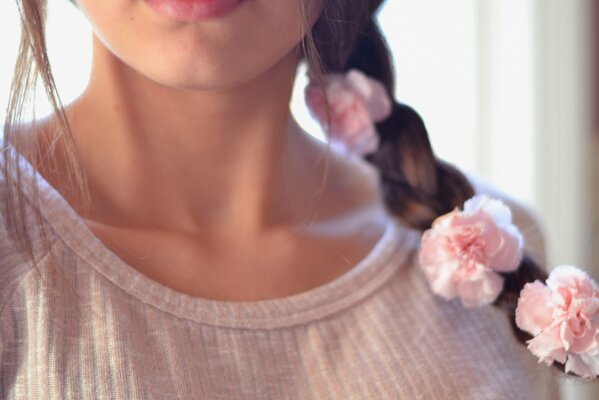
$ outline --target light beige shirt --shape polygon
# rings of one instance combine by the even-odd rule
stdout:
[[[61,195],[38,175],[43,198],[42,213],[52,228],[52,253],[58,257],[65,282],[77,290],[57,296],[44,287],[43,278],[51,280],[43,259],[39,276],[12,247],[6,233],[4,208],[0,212],[0,383],[2,399],[392,399],[486,399],[535,400],[558,399],[556,383],[551,369],[538,360],[514,339],[508,318],[499,310],[490,306],[466,310],[458,301],[445,301],[431,292],[418,265],[416,256],[420,233],[407,228],[396,218],[387,214],[387,230],[367,256],[341,276],[321,286],[288,297],[252,302],[217,301],[185,295],[153,281],[117,257],[92,233]],[[4,207],[6,179],[0,175],[0,204]],[[23,160],[22,169],[28,179],[32,179],[31,166]]]

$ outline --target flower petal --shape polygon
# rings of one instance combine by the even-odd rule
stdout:
[[[566,362],[567,352],[566,352],[560,339],[559,330],[559,326],[550,326],[532,339],[528,341],[528,349],[542,361],[550,365],[554,360],[562,363]]]
[[[520,293],[515,313],[516,314],[515,321],[517,326],[522,330],[534,335],[538,335],[541,331],[549,326],[553,321],[553,309],[551,301],[551,290],[537,279],[537,281],[526,283]]]
[[[481,237],[485,243],[485,253],[488,259],[488,267],[497,271],[506,272],[515,270],[519,267],[522,256],[522,246],[523,242],[520,232],[512,225],[500,226],[491,215],[482,210],[479,211],[471,215],[469,223],[474,223],[474,221],[483,227]]]
[[[450,247],[446,236],[439,234],[433,230],[429,230],[423,233],[419,255],[420,264],[424,266],[445,262],[456,258]]]
[[[592,356],[585,354],[569,354],[567,361],[565,364],[565,372],[573,372],[578,375],[583,377],[590,378],[596,378],[599,374],[599,355]]]
[[[500,225],[508,225],[512,223],[512,219],[511,210],[500,200],[492,198],[485,194],[477,194],[464,203],[464,212],[467,214],[472,214],[482,210],[489,215]]]
[[[505,230],[500,230],[500,244],[489,256],[489,267],[497,271],[506,272],[510,272],[518,269],[522,259],[522,240],[517,236],[513,236]]]
[[[477,274],[469,279],[459,279],[457,284],[458,294],[462,302],[465,307],[473,307],[491,303],[497,298],[503,287],[503,283],[504,279],[499,275],[488,269],[483,267]]]
[[[591,326],[585,330],[583,335],[579,337],[573,338],[573,334],[570,330],[567,335],[562,335],[570,337],[571,342],[571,346],[568,350],[572,353],[585,353],[591,349],[595,348],[597,345],[596,339],[597,333],[597,329]],[[567,324],[565,323],[562,325],[567,326]]]
[[[459,267],[456,261],[453,262],[429,266],[424,268],[425,275],[433,292],[447,299],[451,299],[455,297],[457,293],[456,290],[456,284],[454,276],[455,270]]]
[[[561,265],[554,268],[551,272],[546,282],[548,287],[555,291],[557,291],[559,287],[575,288],[580,292],[589,296],[593,296],[593,285],[589,276],[584,270],[572,265]]]
[[[392,104],[386,89],[384,85],[380,82],[367,76],[359,70],[355,69],[352,69],[347,72],[346,77],[349,84],[361,95],[363,99],[369,114],[373,121],[379,122],[387,118],[392,113]]]

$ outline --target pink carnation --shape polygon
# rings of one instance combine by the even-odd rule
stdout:
[[[419,257],[419,261],[433,292],[449,300],[458,296],[465,307],[473,307],[493,302],[503,288],[503,277],[496,272],[507,272],[516,270],[519,266],[522,256],[523,238],[519,230],[512,223],[511,211],[499,200],[492,199],[485,194],[477,195],[465,202],[463,211],[455,210],[436,219],[431,228],[423,233]]]
[[[374,124],[383,120],[391,114],[392,104],[382,83],[368,77],[359,70],[353,69],[344,74],[327,74],[324,79],[324,85],[330,108],[331,123],[329,132],[335,145],[348,153],[367,154],[376,150],[379,144],[379,140]],[[323,91],[314,81],[306,87],[306,102],[311,113],[324,127],[327,123],[326,100]]]
[[[599,286],[585,272],[573,266],[564,265],[557,267],[551,271],[545,285],[538,280],[525,285],[520,294],[516,311],[516,325],[522,330],[531,334],[535,337],[527,341],[528,349],[542,361],[551,366],[555,360],[565,364],[565,370],[590,379],[599,376]]]

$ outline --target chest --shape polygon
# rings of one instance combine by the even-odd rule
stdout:
[[[332,235],[294,235],[273,233],[259,239],[222,241],[217,247],[193,236],[174,233],[118,230],[104,225],[89,223],[89,228],[104,244],[130,267],[167,287],[192,296],[216,300],[253,301],[287,296],[307,291],[333,280],[346,272],[362,260],[384,233],[385,225],[375,220],[360,230],[340,231]]]
[[[456,398],[468,400],[490,399],[549,399],[538,388],[547,386],[545,369],[510,339],[508,324],[484,314],[477,315],[452,309],[425,296],[417,300],[411,296],[421,283],[406,272],[358,302],[337,306],[337,311],[301,324],[294,324],[276,329],[232,329],[181,318],[148,305],[127,294],[108,290],[111,284],[91,277],[86,296],[73,308],[50,301],[31,301],[33,312],[13,311],[10,325],[1,325],[3,343],[0,385],[4,399],[31,398],[113,399],[217,399],[429,399]]]

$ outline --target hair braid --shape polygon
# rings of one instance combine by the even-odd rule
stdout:
[[[394,101],[391,115],[376,127],[381,140],[377,151],[366,156],[366,160],[376,166],[380,172],[381,188],[386,207],[409,226],[423,231],[430,228],[435,218],[463,205],[475,192],[470,182],[457,168],[435,156],[423,121],[416,111],[404,104]],[[313,28],[314,45],[323,72],[344,72],[356,68],[383,83],[390,97],[393,98],[395,83],[390,52],[382,34],[374,19],[374,15],[382,0],[352,1],[351,6],[339,4],[339,0],[329,0],[321,18]],[[516,271],[509,273],[500,273],[504,278],[503,290],[493,304],[506,312],[517,340],[524,345],[532,336],[518,328],[515,323],[515,310],[520,292],[525,284],[538,279],[544,282],[547,278],[547,271],[535,263],[531,257],[525,255]],[[553,362],[554,367],[562,372],[566,369],[563,363]],[[321,41],[322,37],[328,38],[329,42]]]
[[[459,206],[474,194],[472,186],[462,173],[447,163],[435,157],[424,123],[419,115],[407,105],[394,101],[392,115],[376,127],[382,141],[378,151],[366,157],[367,161],[377,166],[381,174],[381,182],[386,203],[390,209],[412,227],[423,230],[429,228],[436,217],[446,213]],[[370,18],[359,36],[343,70],[357,68],[383,82],[391,98],[395,87],[389,50],[376,23]]]

